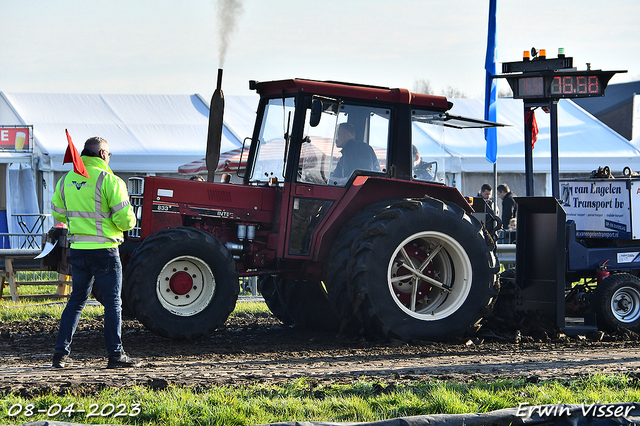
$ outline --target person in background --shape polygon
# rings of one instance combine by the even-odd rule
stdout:
[[[123,241],[123,232],[135,227],[136,217],[130,204],[126,185],[108,166],[111,154],[106,140],[93,136],[86,141],[81,156],[87,176],[71,171],[58,181],[51,203],[52,215],[58,221],[67,224],[70,242],[70,258],[73,280],[72,292],[61,317],[52,363],[54,368],[63,368],[72,365],[72,360],[69,356],[72,339],[82,311],[94,285],[98,286],[104,307],[104,336],[108,357],[107,368],[136,367],[141,366],[141,361],[127,356],[123,350],[121,338],[121,310],[122,268],[118,247]]]
[[[510,221],[508,225],[508,243],[512,244],[516,244],[517,228],[517,220],[514,216]]]
[[[484,199],[492,210],[497,214],[497,210],[495,209],[492,197],[492,185],[486,183],[482,185],[477,197],[480,197]]]
[[[517,209],[517,205],[514,199],[514,195],[510,190],[507,184],[502,184],[498,185],[497,190],[498,197],[502,200],[502,219],[503,227],[508,227],[511,219],[516,217]]]

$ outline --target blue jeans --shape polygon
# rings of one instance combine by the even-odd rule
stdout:
[[[62,314],[55,349],[56,354],[69,355],[73,335],[76,329],[82,311],[91,293],[92,285],[97,285],[102,297],[102,303],[104,307],[104,332],[105,346],[109,356],[118,356],[122,353],[121,330],[121,310],[122,267],[120,257],[103,257],[75,256],[70,258],[72,273],[72,293]]]

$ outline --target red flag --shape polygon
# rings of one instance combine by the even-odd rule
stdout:
[[[67,129],[65,129],[66,134],[68,142],[68,146],[64,157],[63,164],[68,163],[73,163],[74,168],[74,172],[87,178],[90,178],[84,164],[77,150],[74,145],[70,136]]]
[[[530,124],[531,128],[531,133],[532,149],[534,149],[536,141],[537,141],[537,136],[539,131],[536,120],[534,111],[532,110],[531,110],[526,112],[526,116],[525,117],[527,124]]]

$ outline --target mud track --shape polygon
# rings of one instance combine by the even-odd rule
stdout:
[[[268,314],[231,317],[224,328],[211,337],[192,342],[175,342],[157,336],[146,330],[136,320],[125,320],[123,324],[123,341],[128,354],[144,359],[144,365],[137,369],[107,370],[101,320],[81,320],[73,342],[74,367],[65,369],[51,369],[51,357],[58,325],[57,319],[42,319],[26,322],[0,323],[0,351],[2,358],[0,373],[0,393],[16,392],[27,396],[49,391],[60,392],[70,389],[91,393],[107,387],[125,387],[140,385],[160,389],[170,385],[191,386],[203,388],[219,385],[234,386],[253,383],[275,383],[307,377],[311,383],[324,384],[352,382],[362,377],[395,383],[435,378],[462,381],[503,378],[525,378],[533,382],[550,379],[565,380],[588,376],[593,373],[628,373],[635,377],[640,370],[640,343],[635,335],[597,335],[580,338],[574,337],[534,338],[526,336],[517,344],[513,338],[467,338],[451,344],[385,342],[365,340],[339,340],[332,334],[304,333],[284,328],[280,322]]]

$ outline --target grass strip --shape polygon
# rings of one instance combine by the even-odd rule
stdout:
[[[33,300],[23,299],[16,302],[5,299],[0,301],[0,322],[25,321],[32,321],[35,319],[43,319],[52,318],[59,319],[66,304],[66,300],[54,300],[48,299],[35,301]],[[236,304],[236,308],[230,316],[236,316],[262,314],[269,314],[270,312],[268,308],[264,302],[254,301],[242,302]],[[96,319],[104,314],[104,308],[100,305],[86,305],[82,312],[81,318],[86,319]]]
[[[488,382],[459,383],[431,380],[399,384],[361,379],[350,384],[322,384],[304,379],[284,384],[272,385],[259,384],[246,386],[201,389],[171,386],[163,390],[153,390],[143,387],[134,387],[123,389],[106,389],[95,395],[82,395],[81,390],[67,391],[62,395],[48,394],[28,399],[12,394],[4,395],[0,401],[0,424],[17,424],[42,420],[97,424],[166,425],[250,425],[289,421],[367,422],[400,417],[433,414],[455,414],[485,412],[514,407],[522,403],[533,405],[556,404],[583,404],[640,401],[640,386],[636,380],[623,375],[597,375],[588,378],[563,382],[551,381],[534,384],[521,380],[504,380]]]

